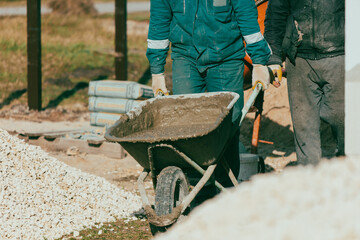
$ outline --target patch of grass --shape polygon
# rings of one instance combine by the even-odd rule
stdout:
[[[91,228],[83,230],[79,232],[79,236],[74,237],[74,233],[68,235],[58,239],[58,240],[62,239],[73,240],[79,239],[86,240],[130,240],[145,240],[152,239],[152,237],[149,226],[148,222],[144,220],[128,221],[124,220],[120,220],[116,222],[106,223],[101,226]]]
[[[16,52],[21,52],[22,54],[26,54],[27,48],[26,43],[22,42],[18,42],[11,39],[0,39],[0,51],[4,54]]]

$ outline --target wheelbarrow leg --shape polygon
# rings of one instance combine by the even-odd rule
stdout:
[[[151,207],[150,203],[148,199],[144,185],[144,181],[148,175],[149,173],[150,172],[144,169],[142,173],[140,175],[137,182],[138,183],[138,187],[141,198],[144,206],[148,206]]]
[[[186,197],[180,205],[182,207],[181,211],[184,212],[186,209],[194,199],[195,197],[200,191],[208,181],[214,172],[215,168],[216,168],[217,164],[215,164],[209,166],[199,181]]]
[[[152,146],[148,148],[149,167],[150,167],[151,174],[153,185],[154,190],[156,189],[157,181],[157,177],[154,166],[153,149],[154,147]],[[156,145],[155,146],[156,148]]]
[[[238,183],[236,178],[233,172],[226,161],[227,160],[222,160],[221,163],[224,168],[227,173],[228,171],[228,175],[231,181],[235,187],[236,188],[238,187]]]

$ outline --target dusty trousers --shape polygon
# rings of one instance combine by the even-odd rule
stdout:
[[[236,60],[220,63],[219,65],[209,68],[203,72],[199,72],[194,62],[185,58],[177,58],[173,60],[173,93],[176,94],[201,93],[205,92],[230,91],[238,93],[241,96],[234,106],[233,113],[233,123],[238,124],[240,118],[244,100],[243,87],[243,80],[244,62],[241,60]],[[239,131],[236,131],[225,152],[224,155],[225,160],[227,161],[235,176],[238,175],[240,166],[239,151]],[[232,186],[231,182],[227,174],[219,164],[215,171],[216,178],[225,186]]]
[[[344,55],[316,60],[312,60],[300,58],[296,58],[296,67],[287,60],[286,64],[288,91],[290,108],[294,132],[294,138],[298,164],[317,164],[320,160],[322,156],[321,143],[320,126],[321,120],[330,124],[333,136],[337,145],[337,149],[334,149],[334,155],[344,155],[344,77]]]

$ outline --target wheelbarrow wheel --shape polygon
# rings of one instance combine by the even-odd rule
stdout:
[[[182,170],[178,167],[170,166],[163,169],[160,173],[158,177],[155,193],[155,211],[158,216],[170,214],[174,208],[178,206],[189,193],[189,186],[188,181],[185,175]],[[169,226],[165,227],[158,227],[150,224],[151,231],[154,236],[158,232],[165,232]]]

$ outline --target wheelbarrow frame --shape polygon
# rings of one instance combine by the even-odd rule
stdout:
[[[154,187],[155,190],[156,186],[156,171],[150,167],[150,170],[144,170],[140,175],[138,181],[138,186],[139,190],[149,222],[157,226],[168,226],[174,223],[184,212],[191,202],[204,186],[213,174],[216,167],[219,162],[209,166],[205,170],[185,154],[180,151],[173,146],[166,144],[160,144],[149,147],[148,151],[149,157],[149,162],[153,161],[152,157],[152,149],[159,147],[167,147],[173,149],[173,151],[178,153],[184,160],[201,174],[203,175],[202,177],[192,190],[177,207],[175,207],[171,213],[165,216],[158,217],[150,204],[145,190],[144,183],[145,178],[149,175],[151,171]],[[262,86],[259,82],[255,87],[253,92],[249,98],[242,111],[242,117],[239,124],[240,126],[246,114],[250,111],[255,112],[255,116],[251,146],[251,153],[257,153],[259,138],[260,122],[263,108],[264,94],[262,90]],[[233,173],[225,161],[219,161],[228,172],[229,177],[236,188],[238,184]],[[249,80],[252,67],[252,62],[248,55],[245,59],[246,67],[245,80]],[[255,0],[256,6],[258,7],[269,0]],[[215,180],[215,186],[225,192],[227,190],[219,183]],[[260,26],[265,25],[261,22]],[[262,171],[264,170],[264,166],[262,166]],[[260,20],[264,22],[264,19]]]
[[[169,144],[159,143],[161,144],[153,144],[148,147],[148,156],[150,169],[144,169],[137,181],[140,194],[148,220],[152,224],[158,227],[165,227],[175,223],[180,216],[184,213],[196,196],[208,181],[213,174],[215,169],[219,163],[225,168],[231,181],[236,188],[238,183],[233,173],[225,161],[217,161],[209,166],[205,169],[198,164],[184,153],[179,150],[175,147]],[[194,169],[202,175],[202,176],[198,182],[190,192],[179,205],[175,207],[171,213],[166,215],[158,216],[155,212],[150,203],[144,185],[144,181],[151,171],[151,173],[154,189],[156,189],[157,177],[157,173],[154,168],[154,163],[153,150],[157,148],[169,148],[177,154]],[[262,85],[258,83],[242,110],[242,116],[239,123],[240,126],[245,116],[249,111],[262,89]],[[221,191],[227,191],[219,182],[215,180],[215,186]],[[232,137],[230,137],[218,159],[220,159],[224,153],[229,142],[231,141]]]

